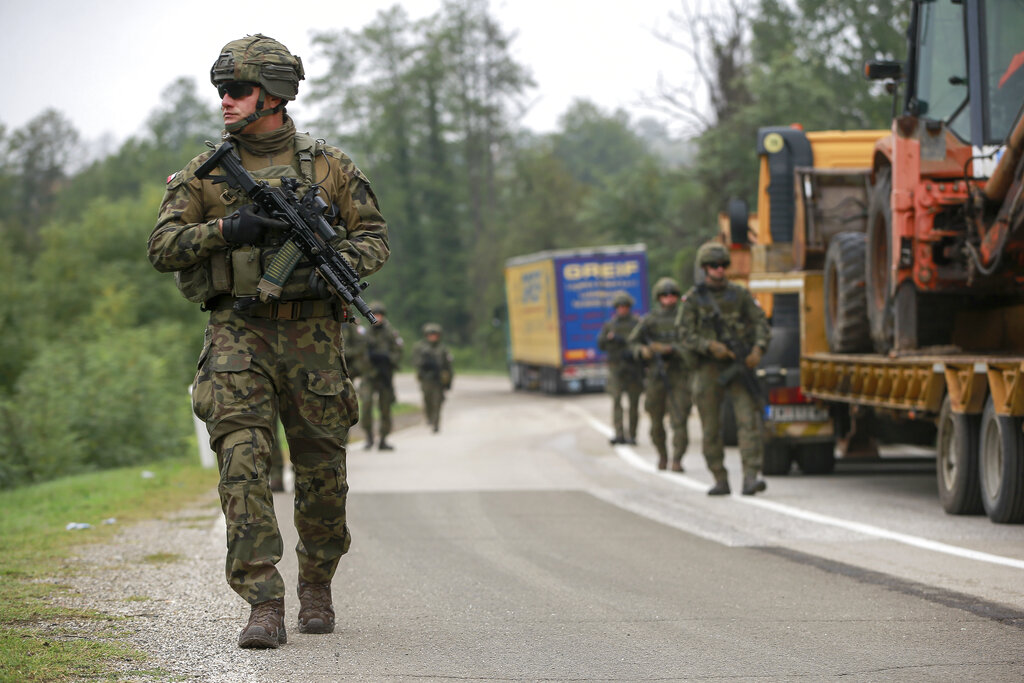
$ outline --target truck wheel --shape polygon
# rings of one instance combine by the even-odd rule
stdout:
[[[804,474],[811,475],[831,474],[835,468],[835,444],[830,442],[822,444],[806,444],[799,446],[797,456],[798,465]]]
[[[981,494],[978,471],[979,421],[978,415],[953,414],[949,396],[944,399],[939,415],[936,445],[936,477],[940,504],[947,513],[959,515],[978,514],[982,512]]]
[[[511,363],[509,368],[510,372],[510,377],[514,391],[521,391],[524,387],[524,381],[523,376],[524,372],[522,366],[518,363]]]
[[[886,354],[893,346],[894,327],[893,322],[893,296],[891,292],[891,187],[891,168],[878,169],[876,182],[870,193],[867,227],[867,243],[865,265],[865,281],[867,312],[872,343],[876,352]]]
[[[764,445],[764,454],[762,466],[762,471],[764,475],[788,475],[791,468],[792,458],[788,444],[782,441],[776,440],[768,440]]]
[[[996,414],[991,396],[987,399],[981,422],[981,433],[979,459],[979,471],[981,482],[981,498],[986,514],[994,523],[1015,523],[1024,521],[1024,435],[1021,431],[1021,419]]]
[[[865,265],[867,238],[865,234],[856,232],[841,232],[832,238],[825,256],[824,281],[826,336],[830,352],[838,353],[853,353],[869,351],[872,345],[868,320],[867,297],[865,291]]]

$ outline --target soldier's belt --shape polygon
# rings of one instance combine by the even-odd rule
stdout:
[[[207,303],[206,308],[210,310],[233,310],[243,316],[285,320],[295,320],[319,317],[330,317],[342,321],[347,320],[347,308],[339,302],[320,300],[281,301],[253,304],[240,306],[236,305],[239,300],[229,297],[219,297]]]

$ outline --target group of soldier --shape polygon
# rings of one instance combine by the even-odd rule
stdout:
[[[391,449],[393,375],[402,358],[402,342],[380,302],[369,306],[380,322],[365,328],[351,322],[353,296],[332,292],[342,281],[326,275],[313,257],[328,251],[358,279],[378,272],[391,257],[388,228],[368,179],[342,150],[297,129],[287,111],[305,77],[302,60],[273,38],[257,33],[226,43],[210,69],[210,80],[221,99],[224,141],[217,151],[204,151],[166,179],[166,190],[147,249],[154,268],[172,274],[181,294],[209,314],[192,391],[193,413],[205,422],[219,467],[218,491],[226,525],[225,580],[252,608],[237,641],[241,648],[276,648],[286,643],[284,578],[277,567],[284,549],[274,507],[274,452],[280,462],[279,421],[282,425],[295,478],[293,508],[298,541],[297,624],[301,633],[327,634],[336,628],[331,585],[339,562],[352,543],[346,516],[348,430],[358,422],[366,435],[365,448]],[[663,415],[668,411],[674,429],[672,467],[679,472],[687,443],[686,420],[694,395],[704,423],[704,454],[717,482],[711,493],[728,493],[716,412],[724,391],[736,401],[746,494],[765,488],[757,477],[762,453],[754,401],[734,379],[721,383],[737,360],[754,368],[768,341],[768,325],[748,293],[724,280],[729,253],[719,246],[700,250],[708,286],[683,298],[675,281],[661,280],[654,288],[660,306],[639,322],[630,317],[631,302],[625,299],[602,340],[614,367],[611,389],[631,396],[628,438],[618,409],[616,441],[635,442],[640,376],[628,361],[639,357],[646,367],[645,392],[661,468],[669,466]],[[441,327],[428,323],[412,355],[432,431],[439,431],[441,405],[452,380],[452,356],[441,343]],[[290,235],[297,221],[317,223],[320,244],[300,250]],[[233,161],[248,174],[248,186],[211,175],[209,165]],[[305,213],[269,207],[260,200],[285,196]],[[723,328],[747,343],[746,351],[727,341]],[[323,207],[314,219],[306,208]],[[358,396],[352,378],[362,378]],[[375,433],[375,408],[381,419]]]
[[[392,406],[395,402],[394,375],[403,357],[404,343],[398,332],[388,319],[386,307],[378,301],[370,306],[379,323],[365,327],[352,319],[342,326],[345,361],[351,378],[360,378],[360,424],[365,436],[363,450],[371,449],[376,445],[381,452],[395,449],[386,439],[392,430]],[[421,391],[426,419],[434,434],[440,431],[441,408],[453,380],[453,359],[449,349],[441,342],[442,326],[429,321],[422,328],[423,337],[413,347],[412,362]],[[379,427],[375,422],[375,406],[379,417]]]
[[[705,280],[684,294],[674,278],[660,278],[651,290],[657,304],[642,318],[631,311],[635,301],[625,292],[614,297],[615,315],[604,324],[598,336],[598,347],[607,354],[608,372],[607,390],[612,399],[613,444],[636,444],[640,395],[645,394],[645,409],[651,420],[650,436],[658,455],[657,469],[683,472],[682,460],[688,446],[687,420],[695,402],[702,422],[704,457],[715,482],[708,495],[731,494],[725,463],[720,411],[723,399],[728,396],[734,408],[743,473],[742,493],[750,496],[767,488],[760,476],[764,450],[759,399],[751,373],[758,366],[769,341],[770,329],[763,311],[746,288],[729,281],[724,273],[731,261],[728,248],[717,242],[709,242],[698,249],[697,260]],[[671,454],[665,424],[666,413],[672,431]],[[628,421],[623,417],[622,396],[628,401]]]

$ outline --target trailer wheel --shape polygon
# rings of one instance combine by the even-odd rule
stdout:
[[[890,168],[880,168],[877,173],[877,180],[870,192],[867,227],[867,244],[865,266],[866,303],[871,338],[876,352],[886,354],[893,346],[894,329],[893,316],[894,297],[891,292],[891,234],[891,195],[892,185]]]
[[[792,456],[788,444],[779,440],[767,440],[764,445],[764,454],[762,466],[762,471],[764,475],[788,475],[790,471],[792,462]]]
[[[960,515],[979,514],[983,511],[978,471],[979,419],[977,415],[953,414],[949,396],[944,399],[939,415],[936,446],[936,475],[939,500],[946,513]]]
[[[867,237],[864,233],[852,232],[841,232],[832,238],[825,256],[824,281],[826,336],[830,352],[838,353],[855,353],[871,350],[871,341],[865,285],[865,264],[867,244]]]
[[[797,462],[802,472],[808,475],[819,475],[832,473],[835,468],[835,443],[830,442],[826,443],[804,444],[798,447]]]
[[[981,433],[979,459],[979,471],[981,482],[981,497],[986,514],[994,523],[1015,523],[1024,521],[1024,435],[1021,430],[1021,418],[997,415],[991,396],[987,399],[981,422]]]

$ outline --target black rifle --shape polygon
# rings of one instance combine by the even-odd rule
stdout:
[[[278,298],[283,285],[303,256],[310,261],[331,292],[353,306],[372,325],[378,321],[360,294],[369,284],[361,283],[358,275],[335,248],[329,242],[338,235],[323,216],[328,207],[319,194],[317,185],[312,186],[301,200],[296,196],[299,180],[288,178],[282,179],[281,188],[274,188],[264,181],[256,181],[242,165],[231,142],[227,141],[220,145],[209,159],[196,170],[195,176],[201,179],[209,177],[214,184],[225,182],[231,187],[241,190],[268,216],[284,221],[290,230],[289,239],[269,264],[263,280],[258,288],[264,300]],[[217,166],[224,172],[224,176],[209,176]]]
[[[734,354],[734,360],[719,374],[718,383],[723,386],[728,385],[733,379],[738,377],[747,391],[759,406],[763,408],[763,397],[761,389],[753,370],[746,365],[745,360],[751,351],[751,347],[745,344],[727,330],[718,304],[708,291],[706,284],[701,284],[696,287],[698,300],[703,304],[711,307],[713,312],[712,321],[718,339]]]

